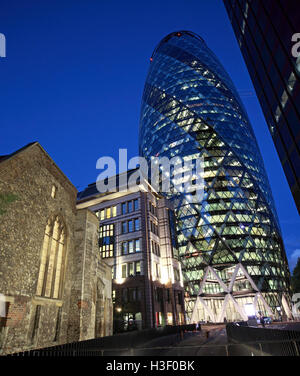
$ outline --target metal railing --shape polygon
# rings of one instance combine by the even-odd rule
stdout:
[[[99,338],[91,340],[71,343],[63,345],[21,352],[10,356],[31,356],[35,357],[42,356],[52,357],[71,356],[98,356],[102,357],[109,356],[115,357],[120,356],[190,356],[299,356],[300,352],[300,332],[268,328],[268,329],[243,326],[238,326],[234,324],[227,324],[226,329],[228,342],[223,344],[213,343],[214,339],[212,336],[212,342],[196,345],[183,345],[182,340],[184,331],[195,331],[195,325],[176,327],[162,328],[158,330],[153,329],[108,337]],[[164,337],[165,346],[152,346],[150,341],[160,338]],[[223,341],[226,341],[226,337],[223,337]],[[145,346],[148,340],[149,346]]]
[[[75,348],[71,349],[55,350],[43,349],[15,354],[13,356],[53,357],[70,356],[110,356],[114,357],[121,356],[151,356],[155,357],[160,356],[189,356],[193,357],[198,356],[299,356],[299,341],[283,340],[279,341],[271,341],[222,344],[211,344],[196,346],[197,345],[187,346],[165,346],[155,347],[125,348],[89,349]]]
[[[182,337],[182,333],[189,331],[196,331],[196,324],[186,324],[188,325],[172,326],[167,326],[154,329],[148,329],[139,331],[137,330],[112,336],[102,337],[88,340],[69,343],[38,349],[32,349],[13,354],[7,354],[10,356],[40,356],[52,356],[71,355],[75,354],[82,355],[92,356],[93,354],[97,355],[101,354],[108,349],[117,349],[117,351],[122,351],[125,349],[135,348],[143,345],[148,341],[154,340],[161,337],[174,335],[176,337],[175,342],[179,341]],[[198,330],[202,330],[200,326]]]
[[[228,342],[231,344],[243,344],[243,352],[246,347],[264,355],[285,356],[299,356],[300,352],[300,331],[287,330],[270,328],[263,328],[244,326],[233,324],[227,324],[226,329]]]

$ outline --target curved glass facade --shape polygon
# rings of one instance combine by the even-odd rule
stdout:
[[[216,57],[199,36],[186,30],[167,35],[158,45],[151,58],[142,100],[139,141],[140,155],[150,161],[152,157],[186,157],[195,161],[201,157],[204,162],[204,197],[200,203],[195,196],[188,200],[184,194],[166,194],[173,200],[177,215],[178,253],[182,265],[185,282],[186,310],[191,321],[205,320],[212,321],[234,320],[247,317],[251,304],[257,313],[278,315],[289,312],[289,272],[276,211],[261,155],[253,131],[242,103],[230,78]]]

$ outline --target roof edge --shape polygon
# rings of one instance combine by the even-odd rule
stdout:
[[[70,187],[74,192],[77,196],[77,190],[75,186],[73,185],[69,179],[58,166],[54,161],[52,158],[41,145],[37,140],[26,145],[12,153],[6,156],[4,156],[4,158],[0,160],[0,164],[2,164],[10,160],[21,153],[28,151],[32,148],[36,146],[38,146],[43,153],[50,161],[64,178],[65,178],[68,183]]]

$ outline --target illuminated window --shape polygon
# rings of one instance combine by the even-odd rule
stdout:
[[[156,318],[158,327],[159,326],[163,325],[163,316],[162,312],[156,312]]]
[[[167,315],[167,324],[169,325],[173,325],[173,314],[170,312],[168,312]]]
[[[141,273],[141,262],[139,261],[137,262],[135,262],[135,273],[136,275],[140,275]]]
[[[99,248],[102,258],[106,258],[113,257],[114,255],[114,226],[113,224],[110,224],[106,225],[101,225],[99,231]]]
[[[57,299],[61,297],[62,284],[65,266],[65,252],[66,232],[65,227],[60,217],[57,217],[53,220],[49,220],[46,227],[41,254],[40,268],[39,273],[36,294],[39,296],[47,297]]]
[[[137,262],[124,263],[121,268],[122,272],[122,278],[132,277],[133,276],[137,275],[141,275],[141,261],[135,261]]]
[[[141,251],[140,246],[140,240],[138,239],[133,239],[135,240],[130,240],[122,243],[122,248],[121,246],[122,251],[122,255],[125,255],[133,253],[137,253]]]
[[[140,241],[141,240],[137,239],[133,242],[135,242],[135,252],[141,252],[140,245]]]
[[[51,197],[54,198],[56,197],[57,189],[57,188],[54,184],[52,187],[51,193]]]
[[[101,220],[110,219],[108,218],[116,217],[117,215],[117,207],[115,206],[111,207],[110,207],[103,209],[102,209],[97,213],[99,213],[98,216],[100,219]]]
[[[133,247],[134,243],[132,240],[128,242],[128,253],[133,253],[134,251],[134,245]]]
[[[129,263],[128,266],[128,270],[129,276],[134,276],[134,263]]]

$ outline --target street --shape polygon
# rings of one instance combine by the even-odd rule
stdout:
[[[120,355],[128,356],[132,355],[139,356],[196,356],[226,356],[226,349],[227,339],[225,326],[204,326],[201,332],[189,332],[183,333],[182,339],[178,334],[158,338],[145,343],[131,351],[122,352]]]

